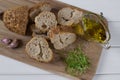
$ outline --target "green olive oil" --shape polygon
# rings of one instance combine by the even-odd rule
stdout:
[[[96,19],[93,18],[95,17],[86,15],[82,18],[83,29],[84,27],[85,36],[88,40],[92,40],[96,41],[100,43],[104,43],[104,41],[105,41],[107,36],[106,35],[106,31],[101,23]]]

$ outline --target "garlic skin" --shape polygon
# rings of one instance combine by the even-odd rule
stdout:
[[[3,43],[7,45],[9,45],[12,41],[12,39],[4,38],[0,41]]]
[[[9,48],[13,48],[14,50],[14,48],[18,48],[19,44],[19,40],[18,39],[14,39],[8,46]]]

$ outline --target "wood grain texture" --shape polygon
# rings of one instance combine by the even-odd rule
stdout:
[[[5,47],[0,46],[0,51],[2,52],[1,54],[14,59],[31,65],[40,68],[50,71],[57,73],[64,76],[69,77],[74,80],[77,80],[78,78],[71,76],[67,74],[66,74],[65,70],[65,66],[63,62],[60,60],[46,64],[47,63],[41,63],[35,60],[30,58],[26,53],[24,49],[25,49],[25,44],[32,38],[27,36],[22,36],[9,31],[4,25],[2,21],[0,21],[0,36],[6,37],[9,36],[11,38],[17,38],[23,40],[24,44],[23,42],[23,47],[13,50]],[[92,78],[94,75],[96,71],[97,65],[101,54],[102,48],[99,44],[92,42],[88,42],[81,40],[81,42],[83,45],[83,47],[82,47],[85,52],[91,61],[91,65],[89,70],[85,75],[79,76],[78,75],[79,79],[93,80],[92,79]],[[27,5],[31,7],[31,6],[35,4],[35,3],[28,0],[2,0],[4,1],[0,1],[0,8],[1,12],[6,10],[7,9],[14,7],[23,5]],[[53,7],[57,9],[61,9],[63,7],[70,6],[72,5],[69,5],[59,2],[55,0],[50,0],[48,1],[52,1],[54,2],[50,2]],[[87,10],[79,9],[81,10],[85,11]],[[80,8],[76,8],[78,9]]]

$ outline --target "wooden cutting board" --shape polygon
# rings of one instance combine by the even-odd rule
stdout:
[[[96,71],[97,65],[101,54],[102,48],[99,44],[93,42],[89,42],[82,40],[81,39],[81,43],[84,45],[82,47],[84,51],[87,55],[91,61],[91,65],[89,71],[87,71],[87,73],[83,75],[76,77],[70,75],[65,72],[65,67],[64,63],[60,60],[57,60],[53,62],[49,63],[41,63],[35,60],[30,58],[26,53],[24,49],[25,49],[25,44],[32,38],[29,36],[22,36],[17,34],[10,31],[5,27],[3,22],[0,19],[0,39],[4,37],[16,38],[20,39],[24,42],[22,47],[21,47],[17,49],[10,49],[0,44],[0,54],[14,59],[22,62],[39,68],[44,69],[48,71],[56,73],[63,76],[68,77],[74,80],[92,80],[93,77]],[[25,5],[29,5],[27,6],[31,7],[36,3],[40,1],[46,1],[44,0],[0,0],[0,13],[3,12],[8,9],[11,8],[18,6]],[[53,7],[57,9],[61,9],[62,7],[71,6],[71,5],[66,4],[59,2],[55,0],[46,0],[50,2]],[[79,9],[82,10],[84,9]]]

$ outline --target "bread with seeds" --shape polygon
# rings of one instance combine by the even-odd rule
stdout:
[[[22,6],[13,8],[10,9],[5,11],[3,17],[3,21],[6,27],[11,31],[19,34],[24,35],[26,34],[26,32],[28,21],[28,12],[29,8],[26,6]]]

